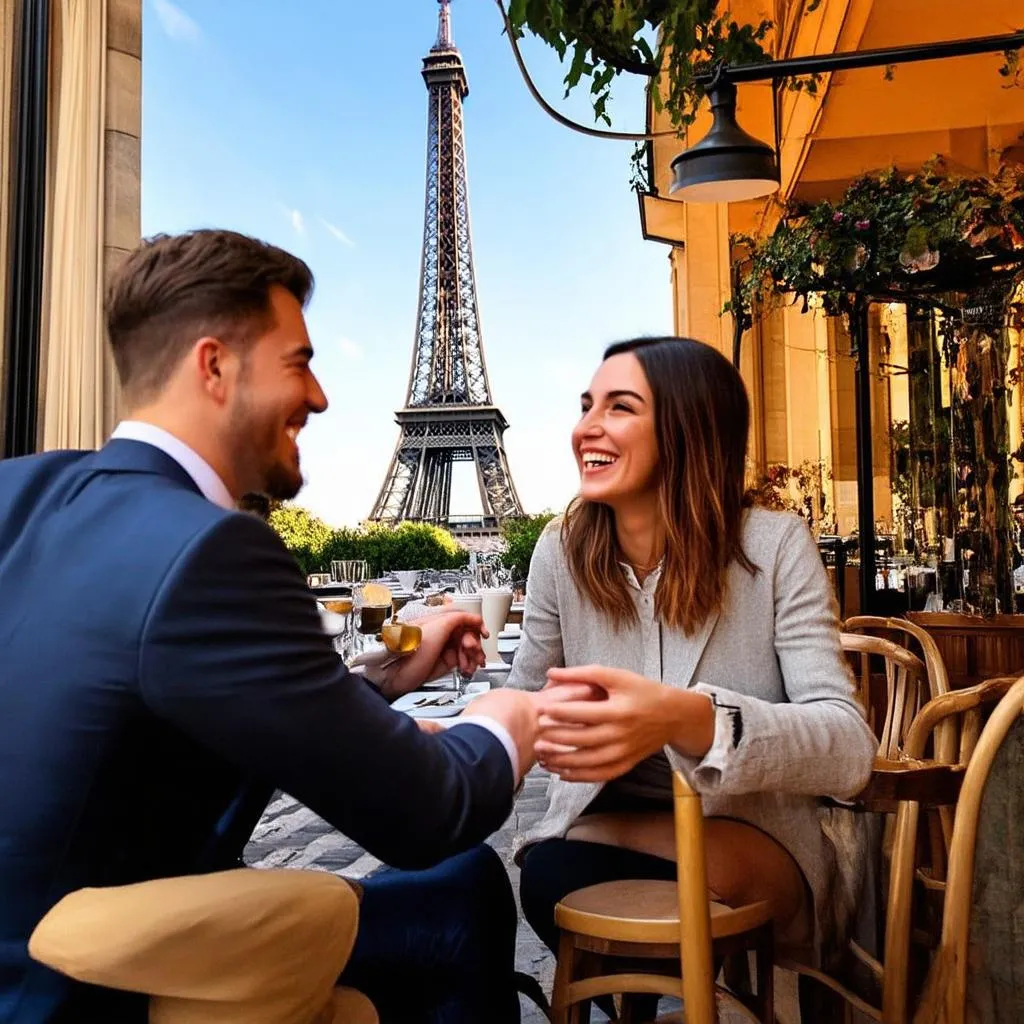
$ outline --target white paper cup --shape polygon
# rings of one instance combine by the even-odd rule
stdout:
[[[480,593],[464,594],[459,593],[452,595],[450,607],[476,615],[482,615],[482,597]]]
[[[510,610],[513,596],[510,589],[498,588],[479,589],[478,593],[482,600],[482,614],[485,628],[490,635],[482,641],[488,664],[502,664],[502,659],[497,646],[499,633],[504,629]]]

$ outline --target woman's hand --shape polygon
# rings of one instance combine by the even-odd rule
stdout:
[[[603,782],[618,777],[668,744],[687,756],[702,757],[710,747],[714,736],[714,708],[707,695],[672,688],[629,671],[598,666],[579,666],[570,668],[554,668],[548,671],[548,688],[571,684],[590,684],[598,699],[567,701],[550,705],[541,716],[541,732],[535,749],[539,763],[566,780],[577,782]]]

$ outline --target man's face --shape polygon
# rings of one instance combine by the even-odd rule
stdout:
[[[327,408],[327,400],[309,365],[313,352],[300,304],[285,288],[273,287],[270,297],[275,326],[250,345],[243,357],[229,406],[229,429],[233,450],[232,462],[244,490],[263,493],[274,499],[285,500],[295,496],[303,484],[297,437],[310,414],[322,412]]]

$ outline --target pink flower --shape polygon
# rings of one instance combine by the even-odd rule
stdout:
[[[842,223],[845,217],[844,213],[841,211],[836,211],[833,215],[833,223],[837,224]]]
[[[855,222],[855,226],[856,230],[861,231],[868,230],[871,225],[871,221],[868,219],[863,219]]]

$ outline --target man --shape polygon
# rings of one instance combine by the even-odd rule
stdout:
[[[511,975],[514,909],[502,866],[481,841],[508,817],[516,783],[531,761],[539,704],[519,692],[497,691],[474,702],[456,726],[432,736],[386,703],[458,664],[467,671],[482,663],[478,617],[453,612],[426,620],[421,649],[368,681],[350,675],[320,629],[316,606],[292,557],[265,523],[234,508],[247,491],[287,500],[302,486],[297,438],[309,416],[328,406],[309,364],[313,353],[302,314],[313,282],[306,264],[279,249],[228,231],[199,231],[150,240],[129,256],[111,284],[106,319],[128,414],[100,452],[58,452],[0,463],[0,1021],[144,1020],[145,1008],[137,998],[79,986],[28,959],[25,942],[42,915],[68,891],[237,866],[245,842],[274,787],[292,794],[376,856],[402,869],[424,869],[454,856],[427,874],[396,872],[366,883],[360,940],[350,969],[389,1015],[453,1021],[518,1019]]]

